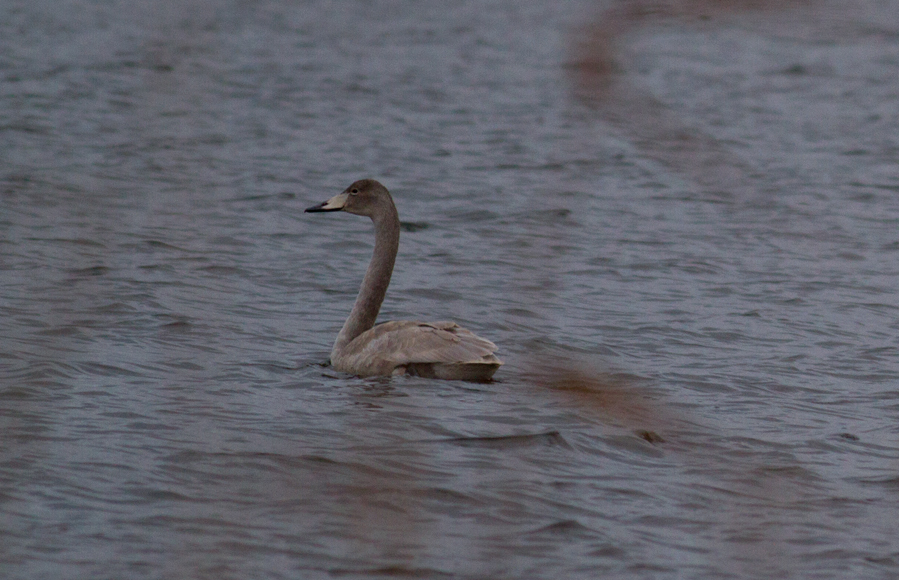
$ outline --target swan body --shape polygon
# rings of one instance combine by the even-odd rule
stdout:
[[[390,281],[398,249],[400,224],[395,205],[387,189],[376,180],[366,179],[352,183],[345,191],[318,205],[308,208],[306,212],[344,211],[370,217],[375,225],[375,248],[353,309],[337,337],[331,353],[331,364],[336,370],[361,376],[406,374],[431,378],[478,381],[488,380],[503,363],[494,354],[497,348],[491,341],[482,338],[452,322],[392,321],[374,325]]]

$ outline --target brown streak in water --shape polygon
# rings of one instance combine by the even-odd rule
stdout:
[[[535,383],[589,418],[608,425],[624,428],[668,454],[677,457],[686,474],[698,469],[718,471],[717,479],[706,484],[719,488],[714,494],[722,499],[719,505],[704,508],[705,517],[729,531],[728,537],[710,541],[718,548],[709,550],[724,569],[767,573],[771,577],[782,577],[801,569],[802,564],[788,545],[797,523],[792,510],[826,496],[827,490],[815,472],[796,461],[788,451],[772,461],[776,455],[740,454],[720,441],[728,434],[710,426],[703,427],[651,395],[639,379],[620,373],[591,369],[588,360],[548,362],[549,356],[527,370]],[[688,122],[633,82],[621,63],[621,50],[627,36],[640,28],[668,21],[690,23],[740,12],[780,12],[810,5],[811,0],[798,2],[699,0],[671,1],[639,0],[620,4],[602,13],[573,44],[573,57],[568,67],[574,97],[634,144],[641,153],[688,179],[702,194],[723,200],[757,194],[758,170],[730,150],[723,142]],[[542,264],[545,275],[553,271],[553,263]]]
[[[422,507],[416,499],[418,491],[424,486],[423,475],[414,465],[424,463],[420,453],[413,445],[403,444],[399,447],[367,449],[368,445],[349,451],[348,455],[361,465],[373,465],[373,454],[379,458],[374,463],[376,470],[353,470],[341,496],[348,500],[342,510],[346,527],[354,532],[348,540],[354,554],[360,555],[360,567],[351,569],[334,569],[329,572],[333,575],[366,575],[376,572],[399,577],[439,577],[445,574],[437,570],[420,570],[415,567],[416,555],[422,551],[422,538],[426,535],[419,525],[422,515]],[[355,396],[356,403],[377,409],[388,403],[394,391],[389,381],[379,377],[372,380],[366,389]],[[378,419],[376,414],[366,414],[351,427],[358,432],[376,432],[370,421]],[[372,562],[390,562],[386,567],[377,570],[366,567]]]
[[[665,437],[659,433],[675,421],[674,415],[657,401],[653,400],[645,388],[638,384],[639,378],[623,373],[591,370],[583,363],[568,361],[564,367],[556,363],[539,363],[530,368],[530,374],[537,383],[563,398],[566,403],[604,422],[621,426],[633,431],[636,435],[651,443],[662,443]]]
[[[688,478],[696,470],[717,472],[717,477],[702,482],[715,488],[711,495],[721,499],[713,506],[703,506],[697,517],[707,519],[712,527],[725,530],[725,536],[710,541],[710,558],[718,563],[722,569],[747,573],[761,572],[772,577],[785,577],[802,568],[801,558],[788,548],[797,526],[795,510],[804,510],[827,496],[827,490],[818,474],[792,459],[792,454],[786,452],[773,463],[766,463],[758,453],[740,454],[722,442],[729,434],[710,426],[703,426],[686,415],[673,410],[649,391],[638,377],[615,372],[591,370],[586,364],[571,361],[563,368],[556,363],[535,364],[530,371],[534,381],[587,418],[615,428],[624,428],[677,461],[679,470]]]
[[[702,0],[682,1],[636,0],[623,3],[600,14],[593,24],[584,29],[573,46],[569,68],[574,98],[594,109],[599,118],[616,128],[645,155],[690,180],[705,194],[721,198],[728,198],[733,195],[745,196],[753,193],[758,170],[733,153],[720,140],[687,123],[674,112],[632,82],[621,65],[622,44],[627,36],[642,27],[667,21],[689,22],[702,21],[728,14],[742,12],[780,11],[810,4],[812,0],[795,0],[791,2],[776,2],[769,0],[724,1]]]

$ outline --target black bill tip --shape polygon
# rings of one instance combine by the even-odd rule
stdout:
[[[341,208],[324,208],[328,203],[327,201],[305,209],[304,212],[306,213],[323,212],[327,212],[340,211]]]

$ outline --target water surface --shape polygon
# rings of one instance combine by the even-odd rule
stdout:
[[[892,578],[899,572],[899,299],[899,116],[899,22],[894,2],[862,2],[850,12],[819,2],[790,11],[742,11],[646,21],[615,38],[614,82],[601,87],[578,66],[609,13],[587,2],[392,2],[60,3],[39,1],[0,8],[0,339],[0,564],[5,578],[773,578]],[[404,224],[399,260],[381,318],[452,319],[496,342],[506,363],[491,384],[349,377],[325,366],[330,346],[352,302],[371,250],[371,226],[356,215],[301,213],[362,177],[377,177],[393,191]]]

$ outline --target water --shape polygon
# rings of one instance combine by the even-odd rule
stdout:
[[[614,16],[587,2],[231,2],[37,2],[0,8],[0,283],[0,466],[0,562],[4,578],[772,578],[893,578],[899,573],[899,299],[899,118],[896,114],[899,56],[895,3],[868,1],[846,11],[818,2],[790,11],[735,11],[631,22],[614,43],[617,72],[611,85],[576,66]],[[304,215],[301,211],[369,175],[391,188],[405,224],[398,265],[381,318],[453,319],[497,343],[506,363],[492,384],[347,377],[323,365],[370,256],[371,227],[356,215]]]

